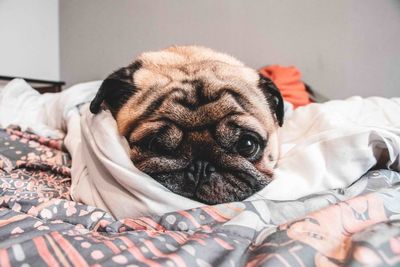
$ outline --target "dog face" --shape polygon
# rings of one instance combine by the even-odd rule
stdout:
[[[189,46],[187,47],[173,47],[157,52],[144,53],[132,64],[113,73],[104,81],[90,107],[93,113],[99,112],[102,104],[109,108],[116,120],[120,134],[126,137],[130,145],[131,151],[130,157],[137,168],[146,173],[173,192],[204,203],[211,204],[243,200],[266,186],[272,178],[272,171],[278,155],[277,128],[283,124],[283,102],[278,90],[270,80],[262,77],[256,72],[230,56],[199,47]]]

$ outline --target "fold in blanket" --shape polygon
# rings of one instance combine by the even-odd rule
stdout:
[[[345,190],[333,190],[292,201],[278,201],[262,200],[237,202],[168,213],[161,216],[153,216],[115,220],[111,215],[100,209],[69,200],[70,167],[68,154],[60,150],[63,140],[53,140],[11,129],[0,129],[0,266],[66,266],[148,266],[316,266],[398,266],[400,262],[400,223],[400,174],[394,171],[382,170],[370,171]]]
[[[14,80],[0,91],[0,124],[4,127],[11,123],[18,124],[39,134],[53,136],[60,136],[60,131],[65,132],[65,144],[72,157],[72,183],[71,192],[73,199],[107,210],[118,218],[156,214],[160,215],[172,211],[194,208],[204,204],[174,194],[147,175],[137,170],[130,160],[128,152],[129,148],[125,139],[118,134],[115,121],[108,110],[96,115],[91,114],[87,104],[94,96],[101,82],[86,83],[74,86],[60,93],[40,95],[36,93],[22,80]],[[275,173],[275,179],[265,188],[253,196],[249,200],[264,198],[271,199],[293,199],[324,190],[347,187],[375,165],[400,171],[399,149],[400,144],[400,99],[367,98],[354,97],[343,101],[333,101],[323,104],[312,104],[296,109],[280,130],[281,154]]]

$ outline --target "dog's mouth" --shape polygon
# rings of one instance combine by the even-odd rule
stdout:
[[[154,179],[173,192],[188,198],[210,205],[237,201],[241,201],[249,197],[263,188],[269,183],[270,179],[269,177],[256,177],[244,172],[214,171],[206,177],[205,176],[195,177],[190,171],[177,171],[166,173],[150,174]]]

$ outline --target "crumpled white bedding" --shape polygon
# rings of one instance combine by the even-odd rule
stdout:
[[[15,79],[0,91],[0,126],[5,127],[10,124],[17,124],[38,134],[50,137],[61,137],[65,133],[65,144],[72,157],[72,182],[71,193],[74,200],[105,209],[118,218],[164,213],[177,210],[193,208],[204,204],[174,194],[147,175],[135,168],[128,156],[129,148],[125,139],[118,134],[115,121],[107,110],[95,115],[91,114],[87,104],[95,95],[102,81],[92,82],[76,85],[60,93],[40,95],[22,80]],[[263,198],[279,200],[288,200],[330,189],[346,187],[379,162],[379,165],[400,171],[400,98],[387,99],[376,97],[364,99],[359,97],[353,97],[346,100],[331,101],[323,104],[313,104],[296,109],[290,117],[285,120],[284,126],[280,129],[281,153],[275,172],[275,179],[265,188],[248,199],[251,200]]]

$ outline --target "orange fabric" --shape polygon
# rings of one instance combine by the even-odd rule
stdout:
[[[264,67],[259,70],[262,75],[267,77],[271,79],[279,89],[281,93],[283,98],[287,101],[293,104],[294,108],[305,105],[311,103],[308,92],[307,93],[305,85],[301,79],[301,73],[296,67],[292,66],[288,67],[284,67],[279,65],[272,65]]]

